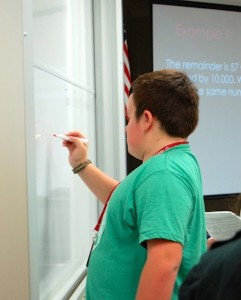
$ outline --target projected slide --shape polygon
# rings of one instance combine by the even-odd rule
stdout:
[[[203,175],[204,195],[210,195],[236,193],[241,192],[241,72],[241,12],[207,8],[179,6],[160,4],[154,4],[153,9],[153,64],[154,70],[165,68],[179,69],[185,71],[198,86],[200,98],[200,119],[198,127],[190,137],[190,143],[199,160]]]

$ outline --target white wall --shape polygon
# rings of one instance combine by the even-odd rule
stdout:
[[[24,102],[23,37],[22,0],[1,0],[0,7],[0,35],[1,39],[0,72],[1,97],[0,104],[1,149],[0,164],[0,235],[1,239],[0,250],[0,299],[13,300],[17,299],[22,300],[29,300],[29,294],[28,234],[27,221],[26,162],[25,135]]]

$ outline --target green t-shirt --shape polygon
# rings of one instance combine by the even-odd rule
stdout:
[[[160,238],[180,242],[183,246],[183,258],[176,280],[172,300],[177,299],[178,289],[192,266],[198,262],[200,257],[206,251],[206,234],[201,176],[199,167],[195,157],[192,153],[188,144],[184,144],[170,149],[159,155],[153,156],[126,177],[115,190],[109,202],[96,247],[91,254],[87,277],[87,300],[134,300],[136,294],[141,273],[146,260],[147,252],[144,244],[147,240]]]

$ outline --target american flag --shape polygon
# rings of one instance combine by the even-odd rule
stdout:
[[[123,47],[124,57],[124,96],[125,106],[126,106],[129,95],[129,91],[131,86],[131,76],[129,60],[128,49],[126,36],[126,32],[124,28],[124,43]]]

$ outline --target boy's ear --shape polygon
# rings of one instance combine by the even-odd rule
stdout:
[[[145,129],[147,130],[153,125],[154,117],[150,111],[149,110],[145,110],[143,113],[144,125]]]

